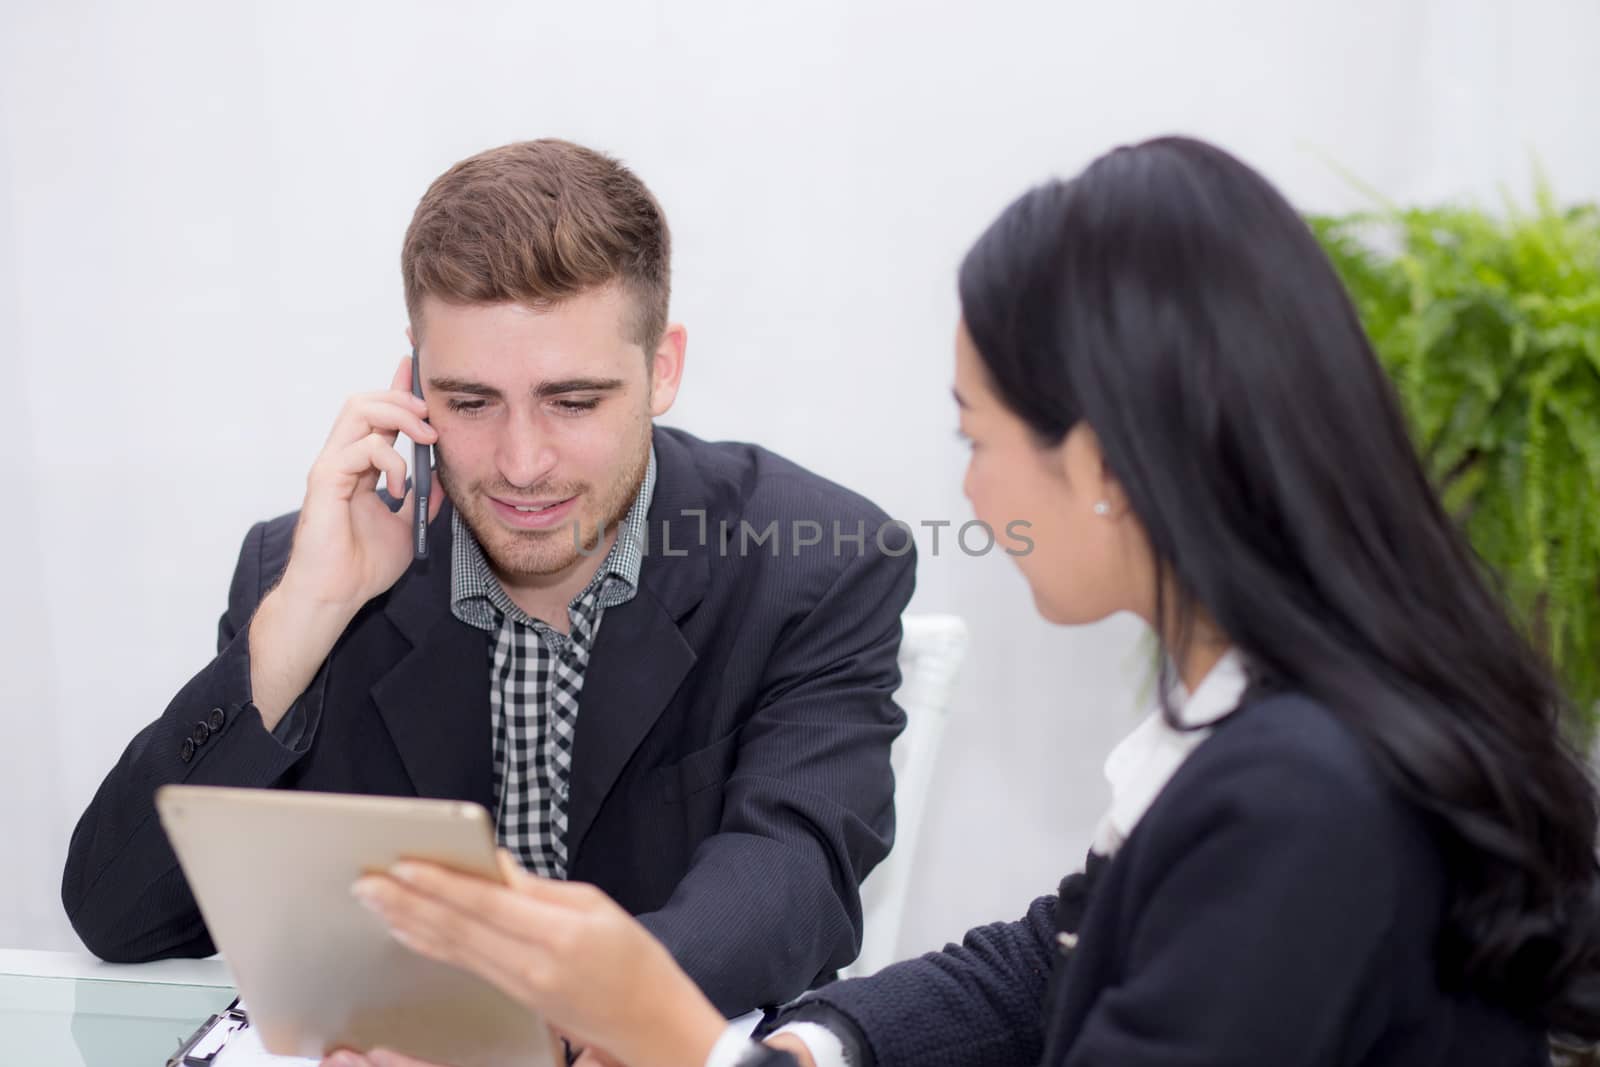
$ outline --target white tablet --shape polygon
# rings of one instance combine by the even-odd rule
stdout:
[[[351,885],[364,873],[383,871],[403,858],[427,860],[501,883],[491,822],[482,806],[466,802],[168,784],[156,792],[156,808],[215,943],[230,965],[254,1027],[269,1053],[315,1058],[341,1046],[364,1050],[382,1046],[431,1062],[468,1067],[548,1067],[553,1061],[548,1030],[539,1015],[468,972],[422,958],[395,942],[380,919],[351,897]]]

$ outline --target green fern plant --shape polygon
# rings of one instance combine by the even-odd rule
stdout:
[[[1584,721],[1573,725],[1590,732],[1600,697],[1600,208],[1593,204],[1561,208],[1541,178],[1530,211],[1509,202],[1501,215],[1469,207],[1403,208],[1388,206],[1349,216],[1311,216],[1310,223],[1348,288],[1381,360],[1394,380],[1418,447],[1443,500],[1485,562],[1495,570],[1524,625],[1555,666]]]

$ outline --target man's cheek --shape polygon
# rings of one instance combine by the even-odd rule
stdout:
[[[432,457],[434,472],[434,482],[453,503],[457,503],[456,491],[458,487],[454,468],[447,459],[442,446],[442,433],[441,442],[434,445],[432,449]]]

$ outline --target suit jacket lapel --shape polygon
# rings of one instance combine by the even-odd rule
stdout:
[[[647,550],[641,570],[639,591],[631,601],[605,612],[587,668],[580,697],[568,807],[567,847],[570,868],[602,804],[630,757],[664,710],[697,658],[677,622],[702,599],[709,577],[710,546],[702,542],[708,519],[708,494],[687,447],[672,430],[654,430],[658,477],[648,514]]]
[[[450,611],[451,511],[448,502],[431,525],[430,559],[414,564],[389,593],[383,612],[412,645],[411,650],[371,687],[371,693],[419,796],[475,800],[493,810],[489,694],[488,634],[456,619]]]

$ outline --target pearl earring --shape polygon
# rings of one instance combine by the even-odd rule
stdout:
[[[1109,515],[1111,511],[1111,504],[1107,501],[1103,500],[1094,504],[1093,511],[1098,515],[1103,517]]]

